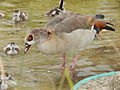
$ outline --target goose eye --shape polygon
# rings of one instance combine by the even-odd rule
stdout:
[[[5,72],[6,77],[9,77],[9,74]]]
[[[10,49],[11,48],[6,48],[6,51],[9,51]]]
[[[29,35],[27,39],[28,41],[32,41],[33,40],[33,36],[31,35]]]
[[[14,49],[18,52],[19,52],[19,49],[17,48]]]

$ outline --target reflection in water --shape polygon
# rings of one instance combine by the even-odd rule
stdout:
[[[32,28],[42,27],[45,25],[48,18],[44,17],[44,14],[52,7],[58,6],[58,2],[55,0],[29,0],[31,1],[25,0],[0,0],[0,8],[4,11],[6,12],[6,16],[4,19],[0,20],[0,45],[1,55],[4,61],[5,66],[5,70],[13,74],[14,78],[15,77],[19,84],[20,85],[14,89],[21,90],[56,90],[59,85],[59,83],[61,76],[59,72],[59,69],[62,62],[62,58],[59,57],[59,55],[53,55],[51,56],[47,55],[43,55],[38,51],[34,50],[37,46],[33,46],[30,51],[30,52],[25,55],[24,55],[23,51],[24,47],[24,38],[26,34],[27,31]],[[120,69],[119,65],[120,65],[119,59],[120,57],[119,53],[120,43],[119,35],[120,33],[119,28],[120,30],[120,4],[119,0],[67,0],[65,6],[66,10],[80,13],[85,14],[95,15],[96,14],[104,14],[105,16],[105,20],[106,20],[115,25],[116,32],[105,32],[100,35],[104,38],[102,39],[96,40],[93,44],[89,46],[87,50],[84,51],[79,53],[79,56],[76,70],[79,77],[79,79],[83,79],[84,77],[101,73]],[[13,23],[11,22],[12,18],[12,12],[16,9],[20,9],[24,11],[28,14],[30,18],[28,22],[23,23],[21,27],[17,27],[17,28],[13,27]],[[21,49],[20,55],[14,56],[15,57],[5,55],[2,51],[2,48],[8,43],[14,41]],[[72,61],[72,54],[68,54],[68,66],[70,66]],[[66,90],[68,89],[67,83],[66,82],[63,89]],[[10,88],[10,90],[13,90],[13,88]]]

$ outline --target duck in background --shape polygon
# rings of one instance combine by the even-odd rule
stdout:
[[[0,19],[1,19],[5,17],[5,13],[2,11],[0,11]]]
[[[5,72],[3,63],[1,57],[0,58],[0,90],[4,90],[8,88],[8,86],[16,86],[17,84],[13,79],[11,75],[9,73]]]
[[[21,11],[17,9],[18,10],[15,10],[13,14],[13,18],[12,20],[15,24],[19,24],[17,23],[28,20],[28,16],[27,13]]]
[[[8,44],[3,48],[3,52],[4,51],[6,55],[15,55],[19,54],[20,50],[20,48],[14,43],[16,42],[12,42]]]
[[[0,72],[0,90],[4,90],[8,88],[8,86],[16,86],[17,84],[13,79],[11,75],[10,74],[6,72],[4,73]]]
[[[64,6],[65,2],[64,0],[60,0],[59,3],[59,7],[53,8],[49,10],[46,14],[46,16],[50,16],[53,17],[60,14],[65,11],[65,10]]]

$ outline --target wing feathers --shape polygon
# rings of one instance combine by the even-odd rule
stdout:
[[[49,22],[48,23],[45,27],[47,29],[53,30],[54,31],[58,33],[63,33],[63,32],[67,33],[71,33],[73,31],[77,29],[89,29],[89,26],[90,28],[92,21],[93,23],[93,17],[91,16],[82,15],[78,14],[74,14],[72,15],[67,16],[69,17],[65,17],[61,15],[60,15],[56,18],[57,17],[54,18]],[[61,16],[63,17],[60,17]]]

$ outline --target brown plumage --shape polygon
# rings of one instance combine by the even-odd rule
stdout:
[[[93,24],[93,23],[95,24],[95,28],[97,31],[98,34],[102,29],[112,30],[110,31],[115,31],[114,29],[106,25],[108,24],[102,19],[99,19],[94,16],[85,15],[77,14],[66,12],[63,13],[55,17],[48,21],[48,22],[45,27],[47,29],[48,29],[61,33],[61,31],[64,32],[69,32],[69,33],[73,31],[73,30],[80,29],[90,29],[90,28]]]
[[[95,25],[97,28],[101,28],[101,29],[106,27],[107,26],[105,22],[101,21],[97,21],[96,20]]]
[[[64,13],[62,13],[62,14],[55,17],[49,21],[45,27],[46,29],[53,30],[53,31],[61,33],[62,32],[68,32],[69,33],[73,31],[73,30],[80,29],[89,29],[91,26],[94,20],[95,19],[91,16],[84,15],[78,14]]]

